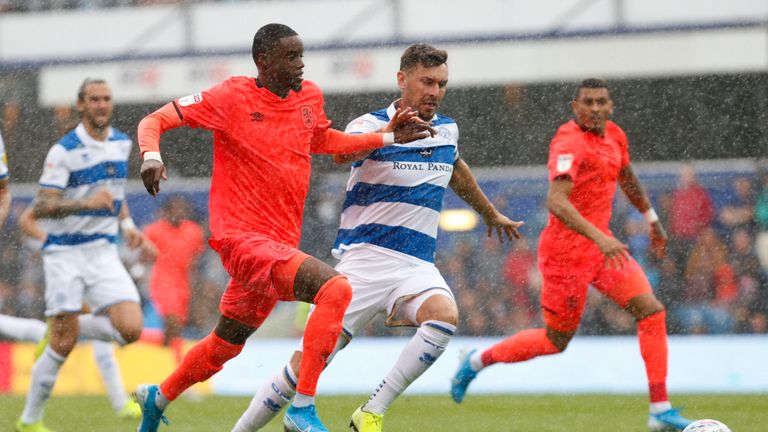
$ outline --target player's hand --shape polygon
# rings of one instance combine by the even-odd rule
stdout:
[[[651,243],[650,250],[656,257],[660,259],[665,257],[666,253],[666,246],[668,237],[663,227],[658,220],[650,225],[650,234],[649,232]]]
[[[630,255],[629,256],[628,246],[611,236],[604,235],[602,239],[596,243],[600,251],[605,257],[607,265],[614,269],[619,270],[625,267],[628,262]]]
[[[426,138],[435,136],[437,132],[429,123],[423,120],[418,117],[418,111],[413,110],[409,107],[402,107],[397,109],[389,123],[382,131],[386,133],[389,132],[394,132],[394,139],[396,143],[406,143]]]
[[[487,226],[487,235],[490,239],[493,235],[493,231],[495,230],[498,236],[500,242],[503,242],[506,236],[510,241],[521,238],[521,236],[518,230],[525,223],[521,221],[513,221],[497,211],[495,213],[484,219]]]
[[[141,263],[150,264],[155,262],[158,256],[158,252],[156,247],[153,242],[148,239],[149,238],[144,237],[143,242],[141,246],[139,260]]]
[[[112,193],[106,188],[100,188],[94,193],[86,198],[84,204],[85,208],[91,210],[98,210],[105,209],[115,213],[114,202],[114,197]]]
[[[125,243],[130,249],[134,249],[138,248],[142,246],[144,242],[144,237],[141,231],[137,229],[123,229],[122,232],[123,239]]]
[[[161,162],[154,159],[147,159],[142,164],[140,172],[143,184],[150,195],[155,196],[160,190],[160,179],[167,180],[166,166]]]

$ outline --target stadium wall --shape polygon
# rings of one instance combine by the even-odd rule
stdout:
[[[622,79],[611,80],[612,91],[617,107],[614,119],[628,132],[632,161],[762,158],[768,153],[768,73]],[[550,140],[559,125],[572,117],[567,102],[572,97],[574,83],[560,82],[450,88],[440,112],[456,119],[461,131],[459,147],[463,158],[474,168],[482,166],[508,166],[511,173],[523,166],[545,164]],[[19,119],[12,131],[4,123],[2,131],[8,153],[12,183],[38,181],[45,154],[65,129],[58,116],[68,105],[53,109],[38,106],[33,92],[30,96],[20,95],[5,101],[18,101]],[[163,156],[175,180],[181,177],[205,177],[211,174],[212,149],[210,133],[201,129],[181,128],[163,135]],[[337,128],[344,128],[347,123],[363,113],[384,107],[397,97],[394,84],[391,91],[379,92],[329,94],[326,98],[326,112]],[[116,98],[114,125],[134,137],[139,119],[158,108],[158,103],[126,104]],[[14,95],[3,91],[20,80],[36,82],[36,73],[7,75],[0,74],[0,94]],[[313,158],[314,173],[345,172],[346,168],[334,165],[329,157],[317,156]],[[130,177],[138,179],[139,157],[132,157],[129,162]],[[73,102],[77,86],[69,89]]]
[[[635,337],[577,337],[562,355],[546,357],[514,365],[500,365],[487,369],[472,385],[472,393],[645,393],[646,389],[645,371]],[[768,336],[688,336],[670,338],[669,389],[675,393],[768,393]],[[406,342],[407,338],[359,338],[337,356],[321,377],[318,389],[321,394],[363,394],[371,392],[390,369]],[[273,376],[287,361],[299,342],[293,339],[249,340],[241,355],[227,363],[224,370],[197,388],[200,394],[239,395],[252,395],[260,384]],[[115,351],[128,390],[141,383],[158,381],[173,370],[172,353],[166,348],[139,343]],[[77,346],[60,373],[54,393],[60,395],[85,394],[101,394],[104,390],[88,344]],[[459,338],[453,340],[440,360],[407,390],[411,394],[447,394],[449,380],[455,370],[460,349],[464,347],[487,347],[501,339],[497,338]],[[33,361],[33,344],[0,344],[0,393],[25,394]]]

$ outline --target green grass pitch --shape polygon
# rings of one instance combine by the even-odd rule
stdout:
[[[647,403],[644,395],[470,395],[462,405],[456,405],[446,396],[403,396],[394,403],[385,419],[385,430],[391,432],[430,431],[451,432],[482,432],[497,431],[536,432],[645,432]],[[760,432],[768,430],[768,395],[678,395],[673,398],[674,403],[685,408],[685,412],[689,417],[718,419],[729,425],[734,432]],[[136,422],[116,420],[105,397],[53,397],[46,410],[45,424],[55,432],[122,431],[134,431]],[[160,431],[177,432],[202,432],[229,431],[249,402],[249,398],[216,396],[194,401],[182,397],[171,406],[167,412],[172,427],[161,426]],[[318,400],[319,411],[330,431],[347,431],[349,415],[367,396],[332,397],[319,395]],[[0,431],[12,431],[14,421],[20,414],[24,401],[22,397],[0,396]],[[267,432],[282,432],[281,415],[263,430]]]

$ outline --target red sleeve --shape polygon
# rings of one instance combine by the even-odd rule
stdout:
[[[137,133],[139,146],[141,155],[148,151],[159,152],[159,148],[160,136],[166,131],[183,125],[182,119],[172,103],[168,103],[139,122]]]
[[[321,134],[314,135],[311,145],[311,152],[315,154],[348,154],[363,150],[371,150],[383,147],[383,134],[379,133],[357,134],[347,134],[337,130],[331,129],[327,129]]]
[[[550,150],[548,162],[549,180],[552,181],[556,178],[565,176],[570,177],[574,182],[577,178],[579,166],[582,161],[582,153],[577,142],[577,138],[572,135],[558,131],[550,145]]]
[[[230,93],[231,86],[229,80],[227,80],[205,91],[197,93],[180,98],[174,102],[185,123],[189,126],[195,128],[202,128],[213,131],[225,129],[229,115],[229,109],[233,99]]]

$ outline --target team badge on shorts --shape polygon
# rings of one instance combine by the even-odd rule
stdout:
[[[290,247],[284,244],[278,243],[271,243],[269,247],[275,251],[279,253],[285,253],[289,251]]]
[[[314,114],[311,106],[307,105],[303,105],[305,106],[301,106],[301,113],[302,121],[305,127],[309,129],[313,127],[315,122]]]
[[[574,158],[573,154],[563,154],[558,156],[557,160],[556,169],[558,172],[563,173],[568,171],[571,169]]]

